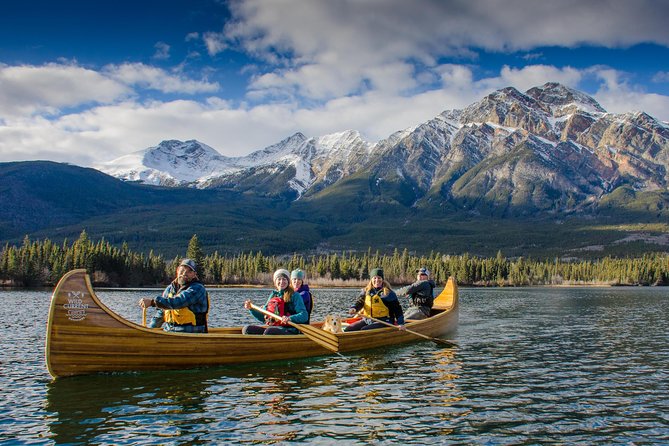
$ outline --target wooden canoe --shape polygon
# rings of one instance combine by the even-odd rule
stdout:
[[[49,372],[54,378],[101,372],[179,369],[289,359],[328,355],[333,353],[304,335],[258,336],[241,334],[241,327],[213,328],[206,334],[171,333],[158,329],[150,329],[126,320],[106,307],[95,294],[88,276],[83,268],[65,274],[54,289],[49,312],[46,340],[46,361]],[[458,324],[458,290],[454,279],[450,278],[445,289],[434,303],[433,316],[425,320],[408,322],[407,328],[430,337],[438,337],[453,333]],[[416,335],[390,328],[336,334],[338,349],[342,353],[422,340]],[[319,328],[323,322],[313,322],[310,327]]]

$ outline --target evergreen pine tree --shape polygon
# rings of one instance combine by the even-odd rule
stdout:
[[[198,275],[201,281],[205,281],[204,261],[205,257],[196,234],[194,234],[190,239],[186,253],[186,257],[194,260],[198,268]]]

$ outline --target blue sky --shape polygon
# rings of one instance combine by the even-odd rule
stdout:
[[[642,110],[661,120],[669,122],[669,1],[635,0],[477,0],[293,0],[49,1],[4,2],[0,19],[0,162],[45,159],[89,166],[158,144],[164,139],[196,139],[229,156],[244,155],[277,142],[299,131],[312,137],[354,128],[370,141],[382,139],[396,131],[422,123],[447,109],[463,108],[496,89],[512,86],[522,91],[553,80],[589,93],[612,113]]]

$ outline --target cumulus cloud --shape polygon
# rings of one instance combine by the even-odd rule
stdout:
[[[582,72],[571,67],[558,68],[553,66],[539,65],[533,65],[520,68],[512,68],[508,66],[503,66],[500,75],[499,81],[503,84],[511,85],[523,91],[535,86],[543,84],[550,81],[557,82],[573,87],[577,87],[583,76]]]
[[[122,83],[160,91],[164,93],[182,93],[186,94],[207,93],[211,93],[216,91],[220,88],[218,83],[214,82],[200,81],[192,80],[171,74],[162,69],[139,63],[127,63],[120,65],[109,65],[103,68],[103,72],[108,76]]]
[[[387,90],[386,71],[405,63],[419,63],[426,69],[436,66],[439,57],[454,56],[475,59],[479,50],[506,52],[532,49],[541,46],[573,47],[584,44],[616,48],[647,42],[669,45],[669,30],[664,19],[669,13],[669,3],[646,0],[635,2],[612,0],[541,2],[485,0],[473,2],[466,0],[381,0],[361,2],[353,0],[303,2],[299,0],[268,2],[261,0],[248,0],[231,4],[234,20],[225,27],[224,35],[227,42],[239,42],[245,51],[271,64],[284,64],[282,68],[259,74],[251,89],[254,97],[260,97],[265,89],[272,96],[282,89],[287,94],[299,93],[311,98],[336,97],[344,92],[355,93],[363,83],[384,85]],[[407,88],[407,78],[401,75],[395,85],[396,92]],[[216,33],[218,43],[222,36]]]
[[[40,66],[32,66],[26,65],[14,66],[0,65],[0,118],[6,119],[14,116],[29,115],[36,113],[54,113],[63,108],[79,106],[83,104],[108,103],[131,93],[128,86],[93,70],[73,65],[51,64]]]
[[[46,64],[41,66],[14,66],[0,65],[0,118],[5,120],[16,117],[42,113],[49,115],[56,115],[66,109],[79,106],[111,103],[136,94],[135,88],[153,89],[165,93],[195,94],[216,92],[220,87],[217,83],[194,80],[171,74],[162,69],[142,64],[109,65],[98,71],[70,64]]]
[[[619,112],[642,109],[666,121],[669,98],[637,91],[626,83],[625,73],[599,66],[581,70],[540,65],[516,69],[504,67],[492,76],[475,80],[472,67],[466,65],[444,64],[434,68],[439,74],[435,88],[411,95],[391,94],[385,91],[369,89],[356,94],[329,99],[307,108],[289,101],[254,105],[240,104],[211,95],[206,101],[184,100],[139,102],[135,97],[50,119],[34,116],[14,120],[10,125],[0,126],[0,160],[41,159],[55,159],[81,165],[92,165],[152,146],[165,139],[198,139],[228,156],[244,155],[272,144],[298,131],[314,136],[350,129],[359,130],[370,142],[382,139],[396,131],[423,123],[445,110],[463,108],[496,89],[512,85],[522,91],[555,79],[570,86],[584,79],[597,78],[602,86],[594,96],[608,111]],[[124,84],[132,84],[134,77],[124,77]]]
[[[207,32],[202,37],[206,47],[209,55],[214,56],[228,48],[228,46],[225,41],[223,34],[214,32]]]
[[[627,73],[605,67],[594,67],[589,70],[589,73],[599,78],[602,82],[597,92],[593,95],[597,100],[607,111],[615,113],[623,113],[635,111],[643,111],[660,120],[669,121],[669,97],[645,91],[640,87],[629,84]]]

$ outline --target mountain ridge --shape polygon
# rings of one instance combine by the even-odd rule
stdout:
[[[206,249],[229,253],[256,250],[266,253],[326,252],[375,248],[385,252],[404,248],[420,253],[436,249],[442,252],[493,255],[500,250],[511,256],[595,256],[649,250],[668,250],[664,241],[669,230],[669,126],[642,112],[610,114],[587,95],[554,82],[521,93],[513,88],[500,89],[461,110],[447,110],[412,128],[400,130],[373,144],[353,130],[310,138],[299,132],[245,157],[226,157],[197,141],[169,141],[133,154],[123,162],[109,165],[122,180],[93,169],[48,162],[0,163],[0,242],[18,242],[23,235],[60,239],[76,237],[81,230],[116,243],[128,242],[133,248],[172,254],[196,232]]]
[[[123,165],[121,161],[107,163],[102,170],[125,180],[146,178],[155,184],[189,186],[247,191],[297,200],[312,196],[351,175],[364,171],[382,180],[402,183],[395,198],[403,205],[420,206],[423,200],[458,206],[465,202],[472,205],[486,200],[511,212],[525,214],[537,211],[577,212],[624,184],[640,191],[666,191],[669,183],[669,126],[642,112],[611,114],[587,94],[553,82],[521,92],[512,87],[500,89],[461,110],[446,110],[432,119],[409,129],[401,130],[375,143],[366,142],[357,131],[351,130],[310,138],[299,132],[277,143],[243,157],[232,158],[224,157],[210,147],[192,140],[182,143],[190,152],[169,141],[145,150],[145,155],[173,147],[197,160],[207,159],[207,169],[186,174],[177,180],[165,166],[161,174],[140,173],[141,165],[125,171],[111,167]],[[198,163],[184,156],[173,155],[172,160],[197,169]],[[147,173],[161,165],[149,166],[144,163]],[[200,154],[193,146],[201,145]]]

